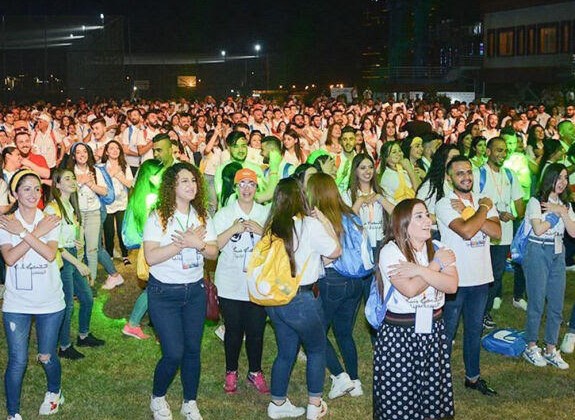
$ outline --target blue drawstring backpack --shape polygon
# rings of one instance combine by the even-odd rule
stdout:
[[[369,296],[364,309],[366,318],[369,323],[374,329],[379,330],[385,317],[388,302],[392,295],[394,288],[393,284],[391,286],[386,294],[385,299],[382,300],[382,295],[379,289],[378,284],[379,282],[377,274],[373,279],[371,284]]]
[[[115,201],[115,192],[113,182],[111,177],[107,171],[104,164],[96,164],[95,167],[99,169],[104,179],[107,189],[107,194],[104,196],[99,196],[101,204],[105,205],[109,205]]]
[[[363,230],[361,219],[356,215],[344,215],[342,220],[343,230],[343,237],[341,242],[342,248],[342,253],[340,257],[333,262],[333,268],[342,276],[350,278],[364,278],[372,274],[373,268],[372,254],[368,245],[368,240]]]
[[[510,328],[506,329],[497,329],[484,336],[481,341],[484,348],[488,351],[504,355],[510,357],[519,357],[524,351],[527,345],[525,338],[524,339],[525,332]]]
[[[522,264],[525,254],[529,235],[531,234],[532,228],[527,229],[525,219],[521,223],[512,241],[510,249],[511,259],[514,262],[518,264]]]

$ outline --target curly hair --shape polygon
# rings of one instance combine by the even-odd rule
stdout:
[[[193,208],[196,212],[200,221],[204,224],[207,217],[206,202],[205,186],[203,177],[199,170],[193,165],[187,162],[181,162],[173,165],[164,172],[159,190],[156,211],[160,219],[163,231],[166,231],[167,225],[173,216],[176,209],[176,200],[175,191],[179,173],[184,170],[188,170],[195,178],[197,187],[197,191],[195,196],[190,203]]]

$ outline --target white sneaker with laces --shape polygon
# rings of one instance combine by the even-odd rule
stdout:
[[[65,400],[60,390],[58,393],[46,392],[44,400],[39,409],[39,415],[51,415],[56,413],[59,411],[59,407],[63,404]]]
[[[297,407],[292,404],[289,399],[286,398],[285,402],[281,405],[277,405],[272,402],[270,402],[268,406],[267,411],[268,416],[272,419],[291,418],[299,417],[306,413],[306,410],[302,407]]]
[[[13,416],[8,416],[8,420],[22,420],[22,419],[21,415],[17,413]]]
[[[564,370],[569,369],[569,364],[564,361],[561,356],[560,353],[561,352],[556,349],[554,349],[552,353],[545,353],[543,356],[547,363],[557,368]]]
[[[329,399],[334,399],[345,395],[355,387],[353,382],[349,376],[346,372],[343,372],[337,376],[331,375],[332,383],[330,391],[328,395]]]
[[[575,348],[575,333],[566,333],[565,335],[562,343],[560,349],[563,353],[570,354],[574,352]]]
[[[501,306],[502,302],[502,299],[499,297],[495,297],[494,300],[493,304],[492,309],[497,310],[499,310]]]
[[[358,379],[354,380],[352,380],[354,387],[350,392],[349,390],[349,395],[352,397],[356,397],[363,396],[363,390],[361,381]]]
[[[170,407],[168,403],[164,397],[156,397],[152,396],[150,406],[151,412],[152,410],[154,420],[172,420],[172,415]]]
[[[538,367],[542,367],[546,366],[547,362],[543,357],[541,353],[541,349],[537,346],[527,347],[523,353],[523,358],[532,364]]]
[[[180,413],[184,416],[186,420],[202,420],[202,417],[197,406],[196,400],[192,400],[187,402],[183,401]]]
[[[528,302],[524,299],[518,299],[520,300],[513,299],[513,306],[516,308],[521,309],[525,311],[527,311]]]
[[[327,405],[322,399],[319,406],[317,406],[312,404],[308,404],[306,414],[307,412],[306,419],[309,420],[316,420],[326,415],[328,410]]]

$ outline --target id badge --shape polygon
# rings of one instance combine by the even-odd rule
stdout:
[[[195,268],[199,266],[198,255],[197,250],[193,248],[183,248],[180,253],[182,258],[182,269],[188,269]]]
[[[20,268],[16,267],[15,271],[15,278],[16,290],[33,291],[32,273],[32,269]]]
[[[429,307],[417,307],[416,311],[415,324],[415,333],[420,334],[430,334],[432,330],[433,308]]]
[[[562,237],[557,235],[554,238],[554,252],[555,254],[559,254],[562,253],[563,249]]]
[[[247,251],[244,253],[243,268],[243,272],[247,274],[247,270],[249,262],[253,253],[253,251]]]

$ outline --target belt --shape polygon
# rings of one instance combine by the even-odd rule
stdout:
[[[528,237],[528,241],[533,243],[547,245],[552,245],[556,242],[555,241],[554,239],[537,239],[533,237]]]
[[[415,313],[399,314],[388,311],[387,310],[384,320],[385,323],[391,325],[405,327],[411,327],[415,325]],[[442,307],[433,311],[433,320],[436,321],[442,318]]]
[[[310,291],[313,291],[313,286],[314,288],[315,283],[312,284],[301,286],[298,287],[297,294]]]

